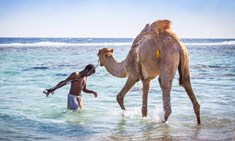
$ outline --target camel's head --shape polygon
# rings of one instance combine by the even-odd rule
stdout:
[[[99,49],[99,51],[97,55],[98,55],[100,63],[100,66],[104,66],[105,62],[105,61],[107,58],[108,57],[113,57],[113,49],[111,48],[101,48],[103,49]]]

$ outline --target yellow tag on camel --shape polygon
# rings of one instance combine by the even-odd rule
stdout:
[[[160,58],[160,50],[157,50],[156,53],[156,57],[159,58]]]

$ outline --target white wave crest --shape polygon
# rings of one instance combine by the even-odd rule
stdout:
[[[0,47],[71,47],[88,46],[116,46],[127,45],[131,46],[132,43],[130,42],[118,42],[102,43],[72,43],[56,42],[38,42],[34,43],[16,43],[4,44],[0,44]]]
[[[37,42],[35,43],[20,43],[0,44],[0,47],[72,47],[89,46],[123,46],[121,45],[131,46],[132,44],[132,42],[115,42],[97,43],[74,43],[56,42]],[[190,43],[185,42],[183,43],[187,46],[216,46],[231,45],[235,45],[235,41],[225,41],[221,42],[217,42],[203,43],[204,42]]]
[[[221,42],[216,42],[204,43],[200,42],[196,43],[186,43],[188,42],[184,43],[186,46],[216,46],[231,45],[235,45],[235,41],[225,41]]]

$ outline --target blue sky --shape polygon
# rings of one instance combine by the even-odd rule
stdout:
[[[129,37],[134,38],[142,29],[146,23],[150,23],[158,19],[169,19],[174,23],[172,28],[181,38],[235,38],[235,0],[152,0],[0,0],[0,37],[111,37]]]

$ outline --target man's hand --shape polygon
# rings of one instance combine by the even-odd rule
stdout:
[[[97,97],[98,96],[97,92],[93,92],[94,96]]]
[[[47,89],[42,92],[45,94],[46,94],[47,98],[49,94],[54,94],[54,89]]]

